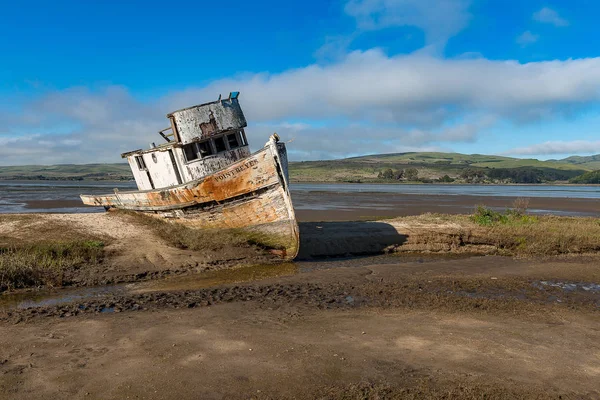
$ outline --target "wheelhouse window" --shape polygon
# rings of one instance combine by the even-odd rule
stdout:
[[[212,146],[211,146],[209,141],[204,141],[202,142],[198,142],[197,145],[198,143],[199,152],[202,157],[205,157],[213,154]]]
[[[230,149],[234,149],[238,147],[238,141],[236,135],[236,133],[231,133],[233,134],[229,134],[226,136],[228,144]]]
[[[186,160],[188,162],[195,160],[199,158],[196,146],[196,143],[192,143],[190,144],[184,145],[183,148]]]
[[[202,158],[215,154],[214,149],[209,139],[204,141],[191,143],[183,146],[185,157],[187,162],[189,162]]]
[[[227,150],[225,143],[224,137],[222,136],[215,138],[214,141],[217,153],[222,152]]]
[[[135,156],[136,163],[138,167],[139,170],[146,170],[147,168],[143,158],[143,156],[139,155],[140,156]]]

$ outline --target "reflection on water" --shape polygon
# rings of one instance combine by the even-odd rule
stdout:
[[[600,293],[600,284],[593,283],[589,282],[571,282],[549,281],[540,281],[538,282],[534,282],[534,287],[541,289],[544,287],[555,287],[567,292],[580,291],[595,293]]]
[[[39,307],[54,306],[74,302],[104,297],[108,295],[126,293],[126,289],[125,285],[113,285],[109,286],[68,289],[40,290],[24,292],[6,293],[0,296],[0,310],[19,309],[23,309],[33,307]]]

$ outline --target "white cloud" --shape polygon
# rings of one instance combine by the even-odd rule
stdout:
[[[545,7],[540,10],[534,13],[532,18],[538,22],[551,24],[555,26],[560,27],[568,26],[569,22],[561,17],[556,11],[547,7]]]
[[[525,47],[538,41],[540,35],[534,34],[530,31],[525,31],[525,32],[518,36],[516,40],[517,44],[521,45],[521,47]]]
[[[600,141],[578,140],[572,141],[550,141],[525,147],[515,148],[506,152],[507,154],[522,155],[543,155],[566,154],[583,154],[600,153]]]
[[[327,158],[381,152],[405,151],[409,148],[439,148],[457,143],[475,142],[498,121],[549,121],[566,113],[600,102],[600,58],[525,63],[481,59],[442,59],[421,54],[389,56],[377,49],[363,52],[358,51],[335,63],[326,66],[312,65],[275,74],[257,74],[219,80],[206,86],[170,93],[151,102],[138,101],[123,87],[108,87],[95,91],[79,88],[51,92],[24,106],[22,112],[12,116],[8,135],[1,135],[0,161],[3,165],[33,163],[120,161],[119,153],[147,146],[149,142],[161,140],[156,131],[167,126],[166,114],[175,109],[216,99],[219,93],[226,95],[231,90],[241,90],[241,102],[249,123],[248,130],[252,147],[257,149],[275,129],[284,140],[297,137],[292,147],[297,158]]]
[[[435,126],[467,112],[481,112],[501,115],[513,119],[533,119],[561,111],[567,105],[576,106],[600,100],[600,58],[559,61],[532,62],[524,64],[514,61],[495,61],[483,59],[442,59],[420,55],[403,55],[388,57],[378,49],[364,52],[354,52],[340,62],[326,66],[313,65],[277,74],[258,74],[240,79],[224,79],[201,88],[192,88],[173,94],[166,100],[172,109],[207,99],[215,98],[217,93],[224,93],[233,88],[240,90],[249,121],[256,122],[295,119],[332,119],[339,118],[385,124]]]
[[[356,19],[357,25],[360,30],[366,31],[398,26],[412,26],[422,29],[425,33],[427,45],[443,48],[449,38],[455,35],[466,27],[471,17],[468,10],[471,4],[471,0],[350,0],[345,7],[345,12]]]

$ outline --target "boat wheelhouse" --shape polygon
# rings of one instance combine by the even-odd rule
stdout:
[[[246,121],[238,101],[239,92],[232,92],[228,98],[175,111],[167,115],[171,126],[158,132],[166,142],[157,146],[153,143],[150,149],[144,150],[140,149],[122,154],[121,158],[126,158],[130,166],[139,190],[151,190],[174,186],[200,179],[250,155],[249,147],[244,129],[247,125]]]

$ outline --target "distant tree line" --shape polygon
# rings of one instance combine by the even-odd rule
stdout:
[[[587,172],[583,174],[573,178],[570,181],[570,183],[581,184],[600,184],[600,170],[595,171]]]
[[[515,183],[529,183],[533,184],[537,183],[557,181],[566,181],[580,174],[582,171],[564,170],[544,168],[520,167],[518,168],[499,168],[486,171],[488,177],[493,180],[500,180],[509,181]]]
[[[415,168],[410,168],[398,170],[393,170],[389,168],[379,172],[378,177],[379,179],[395,180],[418,181],[418,170]]]
[[[562,181],[567,181],[571,178],[571,182],[575,183],[572,178],[580,175],[583,171],[575,170],[563,170],[548,168],[520,167],[513,168],[480,168],[468,167],[461,170],[456,179],[446,174],[438,179],[419,178],[419,171],[415,168],[397,169],[395,170],[390,168],[383,170],[378,173],[378,179],[401,181],[418,181],[426,183],[439,182],[450,183],[458,179],[463,182],[470,183],[492,183],[496,182],[511,183],[534,184],[545,182]],[[600,176],[600,171],[595,175],[586,175],[586,183],[595,183]]]

